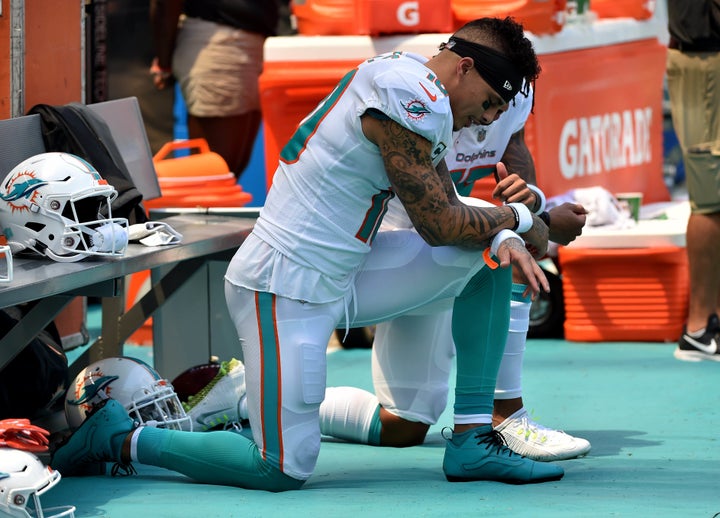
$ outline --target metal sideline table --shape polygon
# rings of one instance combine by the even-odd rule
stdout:
[[[196,272],[211,261],[221,260],[227,262],[252,229],[255,219],[248,217],[239,218],[212,214],[195,213],[177,215],[162,219],[183,235],[182,244],[150,247],[139,244],[130,244],[123,258],[88,258],[72,263],[61,263],[45,259],[15,257],[13,282],[0,284],[0,308],[31,302],[36,302],[20,323],[14,326],[0,341],[0,370],[76,296],[102,297],[102,334],[71,366],[70,373],[73,377],[86,365],[101,358],[121,355],[124,341],[176,292]],[[152,289],[125,312],[124,281],[125,276],[145,270],[152,270]]]

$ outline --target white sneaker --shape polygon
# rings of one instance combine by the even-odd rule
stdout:
[[[589,441],[569,435],[562,431],[547,428],[533,421],[525,409],[521,408],[495,428],[497,432],[501,433],[510,449],[516,453],[537,461],[555,461],[575,458],[587,454],[591,447]]]
[[[222,362],[219,370],[215,377],[201,390],[193,396],[189,397],[187,403],[183,403],[186,412],[192,421],[194,431],[206,431],[221,426],[225,428],[234,427],[239,429],[242,420],[239,409],[241,400],[245,397],[245,371],[243,363],[234,358],[229,361]]]

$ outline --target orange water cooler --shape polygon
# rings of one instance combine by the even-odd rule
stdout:
[[[206,139],[191,139],[169,142],[162,146],[153,158],[162,196],[156,199],[144,201],[145,209],[175,207],[241,207],[252,201],[252,196],[243,190],[221,156],[211,151]],[[176,158],[173,154],[180,150],[194,153]]]
[[[600,18],[613,18],[628,17],[640,20],[650,19],[655,12],[656,0],[591,0],[590,6],[592,11]]]
[[[494,17],[503,18],[509,15],[522,24],[525,30],[537,35],[555,34],[561,30],[565,22],[566,8],[566,0],[451,0],[451,5],[455,28],[458,28],[464,24],[480,17]]]
[[[293,0],[290,4],[297,23],[298,31],[301,35],[370,35],[416,33],[453,32],[453,21],[449,0],[361,0]]]
[[[564,326],[566,340],[584,342],[617,341],[671,342],[678,340],[687,314],[688,296],[688,278],[685,248],[680,246],[616,249],[596,249],[571,246],[560,248],[558,255],[562,273],[566,320]]]
[[[266,62],[259,81],[261,96],[261,107],[265,124],[264,135],[264,144],[267,186],[271,185],[273,176],[279,159],[279,152],[292,135],[297,125],[332,89],[346,73],[359,63],[359,61],[299,61],[291,64]]]

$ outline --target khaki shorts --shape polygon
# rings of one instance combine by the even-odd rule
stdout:
[[[198,117],[222,117],[242,114],[260,109],[258,80],[263,68],[263,47],[265,38],[262,34],[253,33],[195,18],[183,17],[180,23],[172,64],[173,72],[179,83],[189,114]]]
[[[689,198],[692,212],[699,214],[708,214],[720,212],[720,53],[715,52],[697,53],[685,53],[670,49],[667,56],[667,71],[668,89],[670,96],[673,125],[682,149]]]

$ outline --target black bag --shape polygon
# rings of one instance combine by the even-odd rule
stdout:
[[[111,205],[113,216],[129,219],[130,224],[147,222],[148,218],[142,204],[142,195],[135,185],[107,125],[104,120],[81,103],[72,103],[62,106],[53,106],[45,104],[34,105],[27,114],[40,114],[45,150],[71,153],[84,159],[97,169],[101,176],[117,190],[118,196]]]
[[[25,418],[30,419],[39,412],[49,407],[59,397],[63,395],[68,385],[69,366],[67,358],[61,344],[61,339],[55,325],[51,322],[45,329],[13,358],[0,372],[0,419],[13,418]],[[0,309],[0,337],[4,336],[22,317],[23,310],[17,306]]]

